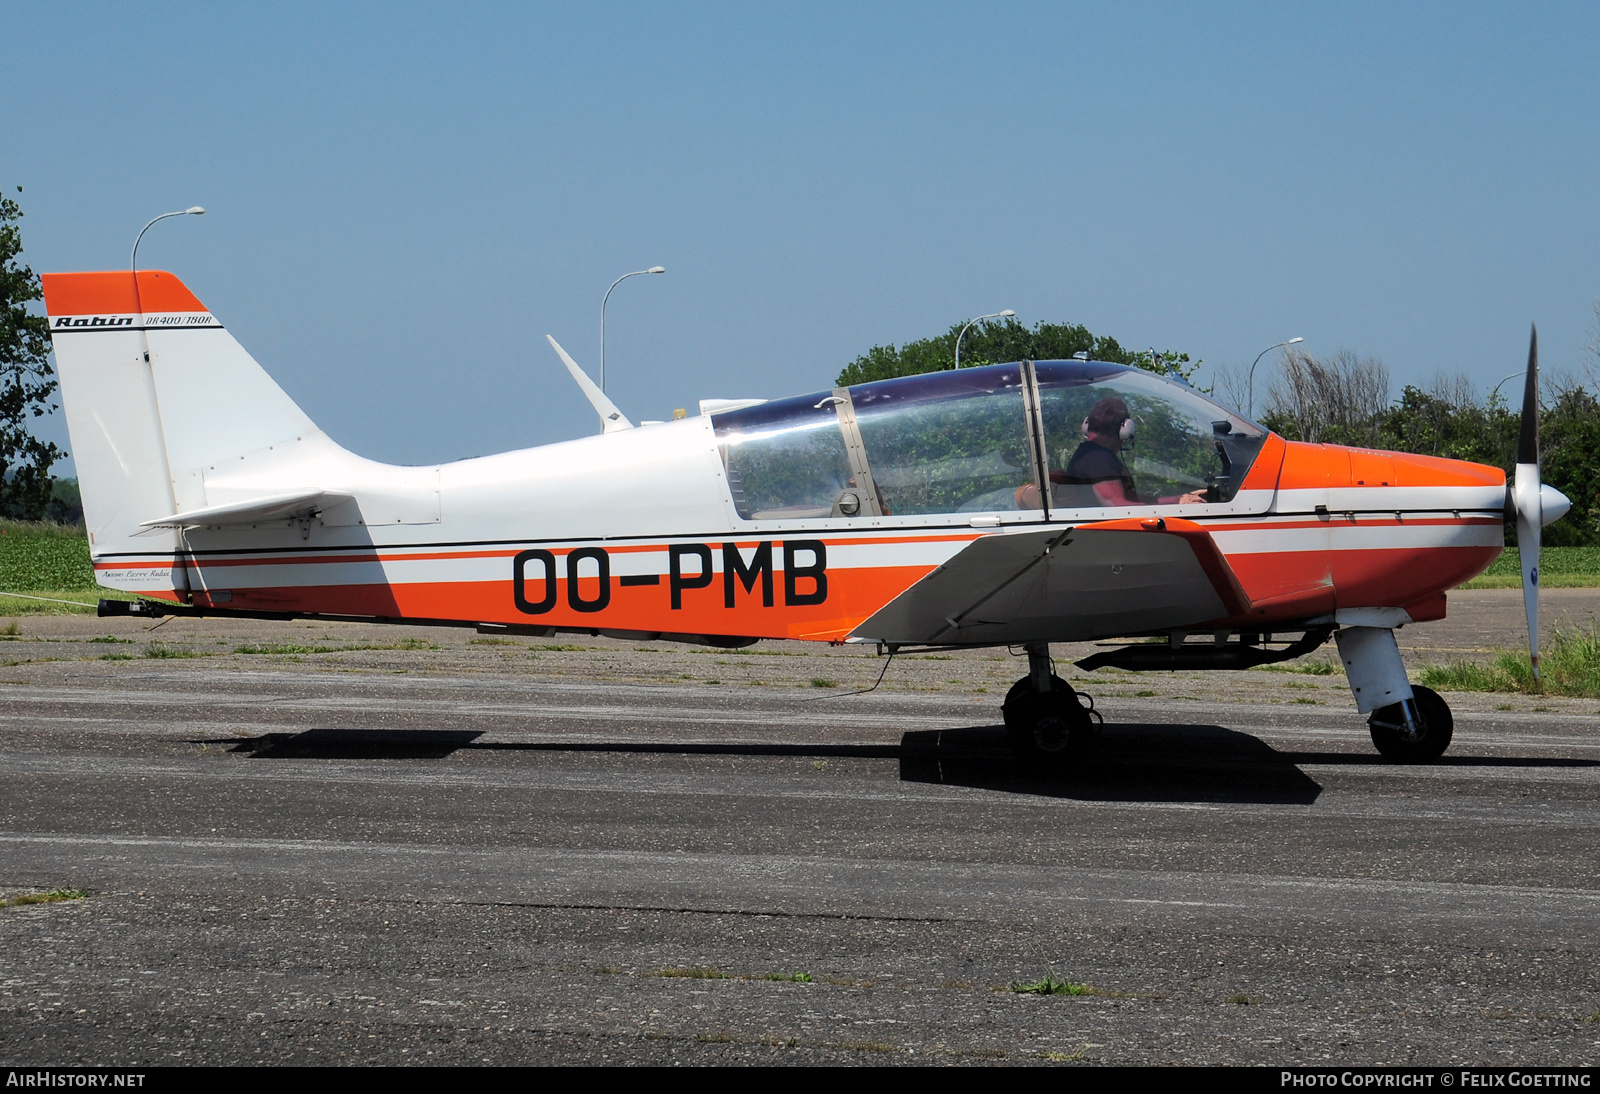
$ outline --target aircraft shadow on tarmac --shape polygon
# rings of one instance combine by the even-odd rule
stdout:
[[[408,760],[442,759],[458,751],[480,751],[879,759],[897,759],[901,781],[972,787],[1038,796],[1107,801],[1203,801],[1310,805],[1323,789],[1300,765],[1389,766],[1389,762],[1374,752],[1281,751],[1250,734],[1213,725],[1115,724],[1105,726],[1093,751],[1051,773],[1018,762],[1001,726],[984,726],[906,732],[898,744],[867,744],[634,741],[565,741],[513,742],[481,741],[479,731],[326,728],[193,742],[232,746],[228,751],[263,759]],[[1558,757],[1448,756],[1434,766],[1526,768],[1600,766],[1600,761]]]
[[[1296,766],[1296,762],[1253,736],[1215,726],[1107,726],[1095,751],[1061,772],[1042,772],[1018,763],[1000,726],[907,732],[898,744],[868,744],[634,741],[566,741],[512,742],[480,741],[476,731],[323,728],[203,742],[232,745],[229,751],[263,759],[441,759],[459,750],[482,751],[878,759],[898,760],[901,781],[978,787],[1024,794],[1103,800],[1205,800],[1309,804],[1322,788]]]
[[[1020,765],[1011,752],[1003,727],[980,727],[912,732],[903,735],[900,774],[902,781],[964,786],[1078,800],[1133,801],[1209,801],[1251,803],[1310,804],[1323,789],[1288,757],[1250,734],[1211,725],[1116,724],[1104,726],[1092,750],[1063,764],[1060,770],[1046,773]]]

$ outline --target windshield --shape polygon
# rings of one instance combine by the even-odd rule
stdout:
[[[1036,367],[1053,509],[1231,500],[1265,440],[1266,430],[1219,405],[1193,389],[1142,370],[1099,362],[1037,362]]]
[[[902,378],[854,386],[849,391],[865,452],[884,512],[895,515],[1018,510],[1018,490],[1033,482],[1020,364],[1007,364]]]

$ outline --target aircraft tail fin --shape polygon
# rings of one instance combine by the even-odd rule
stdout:
[[[160,271],[43,274],[42,280],[72,452],[77,466],[92,550],[96,556],[121,550],[146,553],[176,548],[178,533],[164,518],[237,501],[218,481],[270,451],[278,463],[295,448],[301,456],[340,451],[174,275]],[[208,499],[207,478],[214,482]]]

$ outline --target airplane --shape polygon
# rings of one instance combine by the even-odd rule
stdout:
[[[487,633],[543,636],[571,632],[738,647],[766,639],[875,644],[880,655],[943,648],[1022,647],[1029,667],[1001,704],[1010,743],[1022,763],[1045,771],[1080,761],[1092,751],[1101,716],[1054,671],[1050,644],[1121,640],[1076,663],[1085,670],[1245,669],[1304,656],[1332,638],[1377,750],[1394,763],[1432,763],[1449,747],[1454,719],[1438,693],[1408,682],[1393,631],[1445,617],[1448,591],[1484,571],[1503,550],[1503,523],[1514,519],[1522,549],[1526,614],[1536,673],[1539,530],[1567,512],[1568,499],[1539,480],[1536,330],[1530,343],[1516,472],[1436,457],[1289,441],[1179,381],[1147,371],[1094,360],[1022,361],[909,376],[778,399],[703,400],[698,414],[635,426],[554,340],[548,339],[601,418],[599,434],[435,466],[393,466],[355,456],[322,432],[173,273],[146,270],[44,274],[42,282],[97,581],[140,599],[100,601],[100,615],[302,618],[470,626]]]

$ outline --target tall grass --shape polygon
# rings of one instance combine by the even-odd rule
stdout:
[[[1530,660],[1526,652],[1502,651],[1489,663],[1458,662],[1423,668],[1420,683],[1439,690],[1531,693],[1592,698],[1600,697],[1600,626],[1592,622],[1586,627],[1557,630],[1547,648],[1541,652],[1539,682],[1533,680]]]

